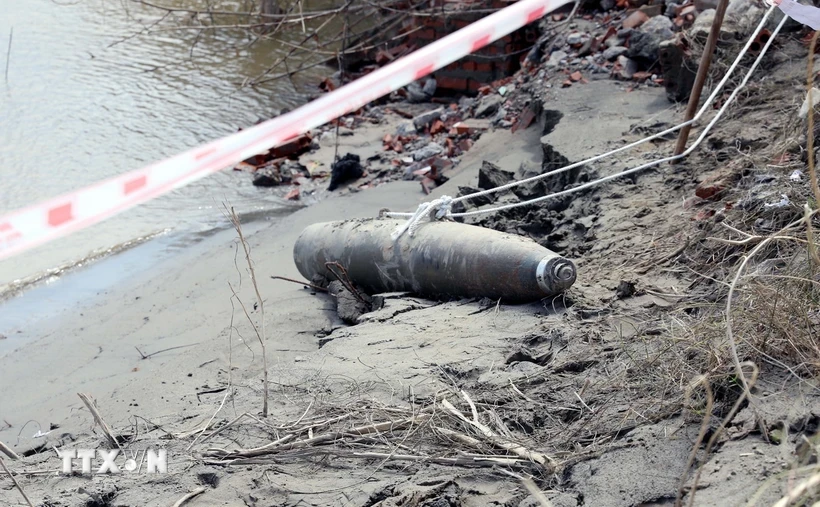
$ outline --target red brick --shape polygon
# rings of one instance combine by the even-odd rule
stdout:
[[[493,70],[493,64],[488,62],[480,62],[475,64],[475,71],[482,72],[492,72]]]
[[[471,79],[469,80],[468,81],[468,90],[471,92],[478,92],[479,90],[483,85],[481,82]]]
[[[437,82],[437,87],[439,88],[458,91],[469,91],[470,89],[468,84],[468,80],[463,78],[457,78],[445,76],[437,76],[436,80]]]
[[[463,139],[465,140],[460,141],[458,145],[460,149],[464,152],[468,151],[472,147],[473,143],[472,140],[468,139]]]

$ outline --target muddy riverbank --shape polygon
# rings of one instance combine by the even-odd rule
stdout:
[[[543,66],[524,71],[482,100],[496,103],[494,121],[426,196],[421,186],[424,168],[409,181],[396,177],[419,160],[404,163],[392,143],[403,118],[346,131],[340,151],[394,166],[371,174],[282,220],[248,222],[245,232],[264,304],[259,306],[234,231],[222,230],[158,264],[144,276],[118,282],[77,312],[28,324],[25,336],[0,355],[0,384],[7,386],[0,409],[0,439],[22,457],[7,462],[33,501],[50,506],[115,505],[169,505],[194,492],[189,505],[513,506],[618,507],[675,505],[676,499],[704,506],[771,505],[816,472],[819,401],[816,378],[817,294],[803,204],[811,201],[803,123],[795,114],[804,97],[806,49],[799,32],[779,38],[779,46],[705,143],[680,165],[662,165],[538,205],[467,218],[468,222],[528,237],[572,259],[579,269],[576,284],[563,295],[523,306],[488,300],[429,300],[413,294],[385,294],[385,307],[362,316],[354,327],[340,321],[331,296],[271,276],[299,278],[292,257],[293,242],[304,227],[316,222],[377,215],[381,208],[408,212],[424,201],[488,186],[486,168],[505,181],[516,180],[619,147],[678,123],[682,117],[663,87],[589,72],[575,79],[584,61],[543,54]],[[128,451],[167,450],[168,474],[57,475],[62,463],[54,449],[110,447],[77,393],[93,396],[98,411]],[[670,154],[675,141],[672,135],[562,174],[545,187],[535,185],[467,205],[469,210],[514,203],[582,184]],[[263,318],[270,388],[267,413],[262,415],[264,362],[256,333]],[[0,501],[12,504],[23,498],[9,480],[0,477]],[[335,139],[328,137],[319,151],[300,160],[336,157]],[[502,121],[519,119],[531,105],[532,120],[514,131]]]

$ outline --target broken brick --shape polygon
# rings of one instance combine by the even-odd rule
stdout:
[[[616,34],[618,31],[614,26],[610,26],[605,33],[600,42],[602,44],[610,37]]]
[[[695,195],[703,199],[717,200],[717,197],[732,184],[732,175],[724,172],[708,177],[698,184],[695,191]]]
[[[335,86],[333,82],[330,78],[325,78],[318,86],[321,90],[329,92],[335,90]]]
[[[629,29],[634,29],[640,26],[648,20],[649,16],[641,10],[635,11],[626,18],[623,23],[623,27]]]
[[[707,184],[702,183],[697,186],[695,193],[696,196],[702,199],[712,199],[726,189],[726,188],[722,183],[718,182]]]
[[[437,186],[436,182],[432,179],[428,177],[426,177],[421,180],[421,185],[423,192],[427,195],[429,195],[433,189]]]
[[[300,192],[298,187],[294,188],[287,193],[284,197],[287,200],[298,200],[300,197]]]
[[[442,121],[437,119],[432,124],[430,128],[430,133],[431,135],[435,135],[439,133],[444,131],[445,127],[443,122]]]
[[[635,81],[639,82],[643,82],[650,78],[653,75],[649,72],[643,71],[638,71],[633,74],[632,79]]]
[[[449,138],[447,138],[446,141],[447,153],[449,157],[451,157],[455,156],[455,151],[456,147],[454,142]]]
[[[445,169],[451,168],[453,166],[453,162],[446,158],[439,157],[435,157],[430,163],[436,174],[439,174]]]
[[[252,172],[256,170],[258,166],[243,161],[236,165],[233,169],[233,170],[237,171]]]
[[[275,158],[294,157],[299,155],[309,150],[311,144],[312,138],[309,133],[305,133],[288,142],[276,147],[271,150],[273,155]]]
[[[511,128],[511,132],[514,133],[518,130],[522,130],[526,129],[531,125],[535,118],[535,114],[531,108],[527,107],[521,114],[514,123]]]
[[[571,74],[570,75],[570,80],[574,82],[582,81],[583,77],[583,76],[580,71],[576,71]]]

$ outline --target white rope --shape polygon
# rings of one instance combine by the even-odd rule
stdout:
[[[457,217],[463,217],[499,211],[528,205],[580,191],[667,162],[678,160],[686,157],[700,145],[714,126],[720,119],[745,85],[762,60],[762,59],[788,18],[784,16],[762,49],[758,57],[752,65],[742,81],[735,89],[715,116],[706,126],[703,131],[693,144],[681,154],[660,159],[589,182],[570,189],[522,202],[491,208],[462,213],[452,213],[448,216]]]
[[[734,61],[721,80],[696,114],[692,119],[658,133],[600,155],[526,179],[512,182],[498,187],[451,199],[449,205],[466,200],[507,190],[516,186],[533,182],[597,161],[665,136],[697,121],[703,116],[717,97],[755,40],[756,35],[761,30],[776,7],[772,6],[767,11]],[[528,201],[500,207],[464,213],[448,213],[444,216],[460,217],[492,212],[515,207],[524,206],[600,184],[624,175],[655,165],[687,156],[701,141],[700,137],[697,142],[685,152],[677,156],[663,159],[614,175],[596,180],[575,188]],[[741,84],[732,95],[732,99],[745,84],[762,59],[782,25],[782,20],[780,25],[761,51]],[[387,212],[383,216],[410,218],[414,224],[418,224],[417,213],[409,213]],[[731,97],[724,105],[716,118],[720,117],[732,100]],[[714,124],[714,120],[708,127],[706,131]],[[427,209],[423,203],[420,208]]]
[[[417,210],[414,214],[410,214],[410,219],[406,222],[397,228],[391,236],[394,241],[406,232],[412,237],[422,221],[437,219],[441,219],[451,214],[451,204],[454,198],[444,195],[428,203],[420,204]],[[382,216],[391,216],[391,212],[385,212]]]

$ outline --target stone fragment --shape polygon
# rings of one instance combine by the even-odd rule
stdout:
[[[481,189],[486,190],[498,187],[506,184],[514,180],[514,173],[503,170],[498,166],[486,160],[482,162],[482,166],[479,171],[478,185]]]

